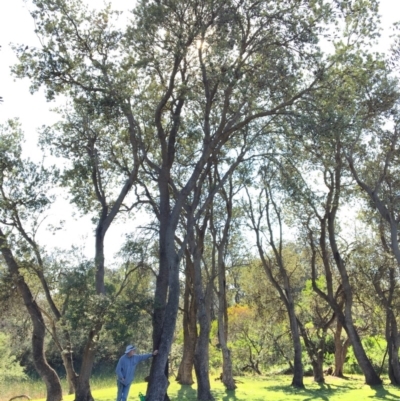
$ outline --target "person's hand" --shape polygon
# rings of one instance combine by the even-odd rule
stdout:
[[[154,350],[152,354],[154,356],[156,356],[158,354],[158,350]]]

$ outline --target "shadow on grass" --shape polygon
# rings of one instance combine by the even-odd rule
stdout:
[[[229,390],[231,391],[226,391],[225,390],[226,394],[222,399],[222,401],[236,401],[238,400],[235,394],[235,390]]]
[[[374,399],[393,400],[399,400],[399,399],[398,395],[393,394],[388,391],[385,387],[381,385],[379,386],[370,386],[370,388],[376,393],[372,396],[367,397],[376,400]]]
[[[270,386],[266,387],[266,391],[270,390],[284,394],[288,396],[293,395],[303,395],[305,398],[301,401],[306,401],[319,400],[328,401],[335,395],[345,394],[347,392],[354,389],[350,382],[348,385],[342,382],[339,387],[332,384],[319,384],[318,388],[306,389],[300,389],[285,385]],[[370,386],[371,390],[375,391],[375,394],[370,396],[365,396],[367,399],[378,400],[378,399],[390,401],[398,401],[399,399],[398,395],[391,393],[388,389],[383,386]]]
[[[189,385],[181,385],[180,389],[178,390],[177,395],[179,400],[197,400],[197,392]]]
[[[302,400],[304,401],[321,400],[325,401],[329,401],[335,394],[345,393],[353,388],[352,384],[346,385],[342,384],[336,388],[336,386],[331,384],[314,384],[313,388],[305,388],[301,389],[286,384],[282,385],[269,386],[265,388],[266,391],[270,391],[279,392],[288,396],[295,395],[300,395],[306,397]]]

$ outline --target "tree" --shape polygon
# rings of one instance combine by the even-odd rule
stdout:
[[[382,107],[372,107],[371,113],[375,119],[367,118],[360,122],[361,126],[359,132],[347,154],[347,158],[351,172],[358,185],[370,201],[370,207],[381,217],[374,219],[380,236],[381,244],[384,252],[392,254],[399,267],[400,261],[400,252],[398,236],[399,219],[398,210],[398,192],[399,184],[397,178],[397,169],[399,149],[399,133],[398,100],[392,108],[386,109]],[[400,385],[400,367],[398,359],[398,331],[396,317],[393,311],[393,299],[397,281],[395,271],[388,267],[388,262],[379,262],[379,267],[372,280],[379,299],[386,311],[386,339],[388,343],[389,363],[389,374],[392,384]],[[361,143],[367,134],[370,142],[374,144],[374,151],[371,152]],[[384,127],[391,123],[392,127],[388,129]],[[385,291],[382,283],[387,283]]]
[[[317,46],[318,38],[333,16],[336,2],[322,3],[319,8],[304,0],[289,4],[285,1],[246,2],[206,1],[140,2],[134,10],[133,23],[124,31],[116,30],[111,23],[115,15],[108,9],[91,13],[80,8],[78,2],[47,0],[34,0],[36,8],[33,12],[43,44],[42,49],[18,49],[20,64],[15,69],[16,75],[31,77],[33,90],[44,85],[50,99],[62,93],[72,97],[88,99],[90,104],[98,105],[101,112],[123,116],[132,144],[132,158],[143,161],[141,182],[159,222],[159,248],[160,262],[154,298],[153,344],[161,352],[153,360],[147,397],[153,400],[163,400],[169,383],[164,370],[173,338],[179,302],[179,264],[182,252],[175,250],[175,234],[184,204],[205,181],[212,164],[227,144],[239,149],[235,160],[239,163],[261,134],[255,123],[265,125],[276,115],[291,112],[294,104],[317,86],[324,68],[324,61]],[[352,21],[352,10],[343,5],[343,14]],[[101,269],[99,264],[98,291],[102,295]],[[89,363],[83,370],[87,380],[90,369]],[[355,19],[365,29],[364,19],[360,23],[358,14]],[[86,401],[87,396],[81,395],[76,401]],[[102,224],[101,233],[106,233]]]
[[[16,121],[10,121],[7,125],[1,127],[0,146],[0,250],[12,280],[22,298],[31,319],[33,327],[32,338],[32,348],[34,364],[36,369],[46,385],[47,393],[47,401],[58,401],[62,399],[62,392],[60,380],[57,374],[47,363],[44,346],[46,330],[46,324],[41,310],[24,278],[20,264],[13,252],[10,244],[11,238],[11,230],[5,231],[7,227],[13,228],[22,227],[21,216],[16,210],[22,210],[22,219],[34,218],[36,213],[43,211],[50,201],[42,191],[47,179],[47,174],[31,162],[22,159],[20,142],[23,136]]]
[[[277,171],[272,165],[267,164],[266,166],[261,166],[260,171],[261,181],[260,185],[261,189],[254,206],[248,190],[246,189],[249,201],[248,206],[248,213],[251,226],[255,233],[257,249],[265,272],[272,285],[278,293],[281,300],[284,304],[288,315],[294,351],[293,373],[292,386],[302,388],[304,387],[303,379],[302,348],[300,337],[298,322],[295,309],[295,289],[292,281],[290,272],[284,256],[283,247],[283,232],[282,201],[279,195],[278,183],[276,179]],[[276,223],[278,230],[277,235],[274,231],[272,223]],[[270,249],[266,250],[263,243],[264,237]]]
[[[98,305],[98,318],[88,330],[88,336],[81,368],[76,383],[76,399],[92,399],[89,381],[94,361],[96,350],[95,344],[104,323],[105,316],[111,300],[107,297],[105,282],[105,241],[106,233],[121,211],[131,209],[133,205],[126,205],[127,196],[136,180],[140,163],[136,151],[136,144],[134,136],[130,133],[132,126],[125,127],[120,116],[110,115],[106,105],[93,103],[82,97],[74,100],[73,108],[67,108],[62,111],[63,118],[53,129],[48,128],[42,135],[42,143],[50,147],[51,151],[59,157],[65,158],[69,162],[62,174],[63,185],[68,187],[73,201],[83,213],[94,213],[95,231],[95,253],[94,262],[96,273],[94,278]],[[131,148],[131,153],[135,157],[126,159],[121,153],[121,147]],[[98,115],[98,107],[104,114]]]
[[[15,356],[11,354],[10,349],[10,342],[8,336],[3,333],[0,333],[0,351],[1,355],[0,360],[0,382],[16,380],[25,380],[26,376],[23,369],[20,365],[16,360]]]
[[[194,383],[192,373],[193,372],[195,348],[198,336],[197,319],[197,309],[194,288],[194,268],[190,253],[186,248],[185,253],[185,284],[183,296],[183,353],[176,380],[183,385],[191,385]]]
[[[227,298],[227,270],[228,248],[235,218],[234,214],[233,197],[242,189],[240,185],[235,185],[232,175],[230,176],[226,185],[221,187],[219,194],[223,205],[218,205],[218,197],[212,203],[212,209],[210,223],[210,228],[213,244],[213,261],[216,265],[215,271],[217,276],[218,315],[218,343],[222,353],[222,374],[221,379],[227,390],[233,390],[237,387],[233,378],[233,373],[231,351],[228,347],[228,332],[229,328],[228,321],[228,308],[229,306]],[[216,186],[221,176],[216,165],[213,179]]]

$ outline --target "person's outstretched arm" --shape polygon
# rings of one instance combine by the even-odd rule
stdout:
[[[153,356],[156,356],[158,354],[158,350],[155,350],[151,353],[147,354],[135,355],[137,362],[140,362],[148,359]]]

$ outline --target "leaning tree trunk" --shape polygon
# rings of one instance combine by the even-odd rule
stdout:
[[[66,370],[66,377],[68,385],[68,394],[74,394],[76,389],[76,385],[78,376],[75,371],[73,366],[72,353],[69,349],[66,350],[60,353],[63,361],[64,366]]]
[[[184,336],[183,345],[183,353],[177,376],[176,381],[183,385],[191,385],[194,383],[192,374],[194,363],[194,354],[198,335],[197,332],[197,321],[196,323],[197,309],[194,293],[194,269],[192,261],[188,253],[186,256],[186,273],[183,315],[183,332]]]
[[[334,219],[329,219],[328,222],[329,235],[332,252],[341,277],[345,299],[345,311],[344,316],[342,311],[338,312],[338,316],[350,340],[354,353],[359,365],[362,370],[366,380],[366,384],[371,385],[381,385],[382,381],[376,372],[366,354],[357,331],[354,325],[352,315],[352,291],[345,265],[340,255],[336,244],[334,224],[333,223]]]
[[[342,145],[339,141],[336,145],[335,154],[336,165],[334,175],[334,191],[332,201],[330,205],[331,209],[328,214],[328,234],[331,251],[341,278],[345,300],[345,311],[344,316],[342,312],[336,309],[337,315],[347,334],[351,342],[356,359],[365,376],[366,384],[371,385],[381,385],[382,381],[376,372],[366,354],[357,331],[354,325],[352,314],[353,293],[345,264],[340,254],[336,239],[335,221],[340,202],[342,162]]]
[[[0,246],[1,252],[5,260],[12,277],[13,282],[22,298],[29,314],[33,325],[32,342],[32,353],[34,365],[41,378],[45,383],[47,392],[46,401],[58,401],[62,400],[62,390],[60,381],[56,372],[51,368],[47,362],[45,355],[44,343],[46,330],[43,317],[39,307],[34,299],[32,294],[22,275],[20,274],[19,267],[6,241],[6,237],[0,228]]]

